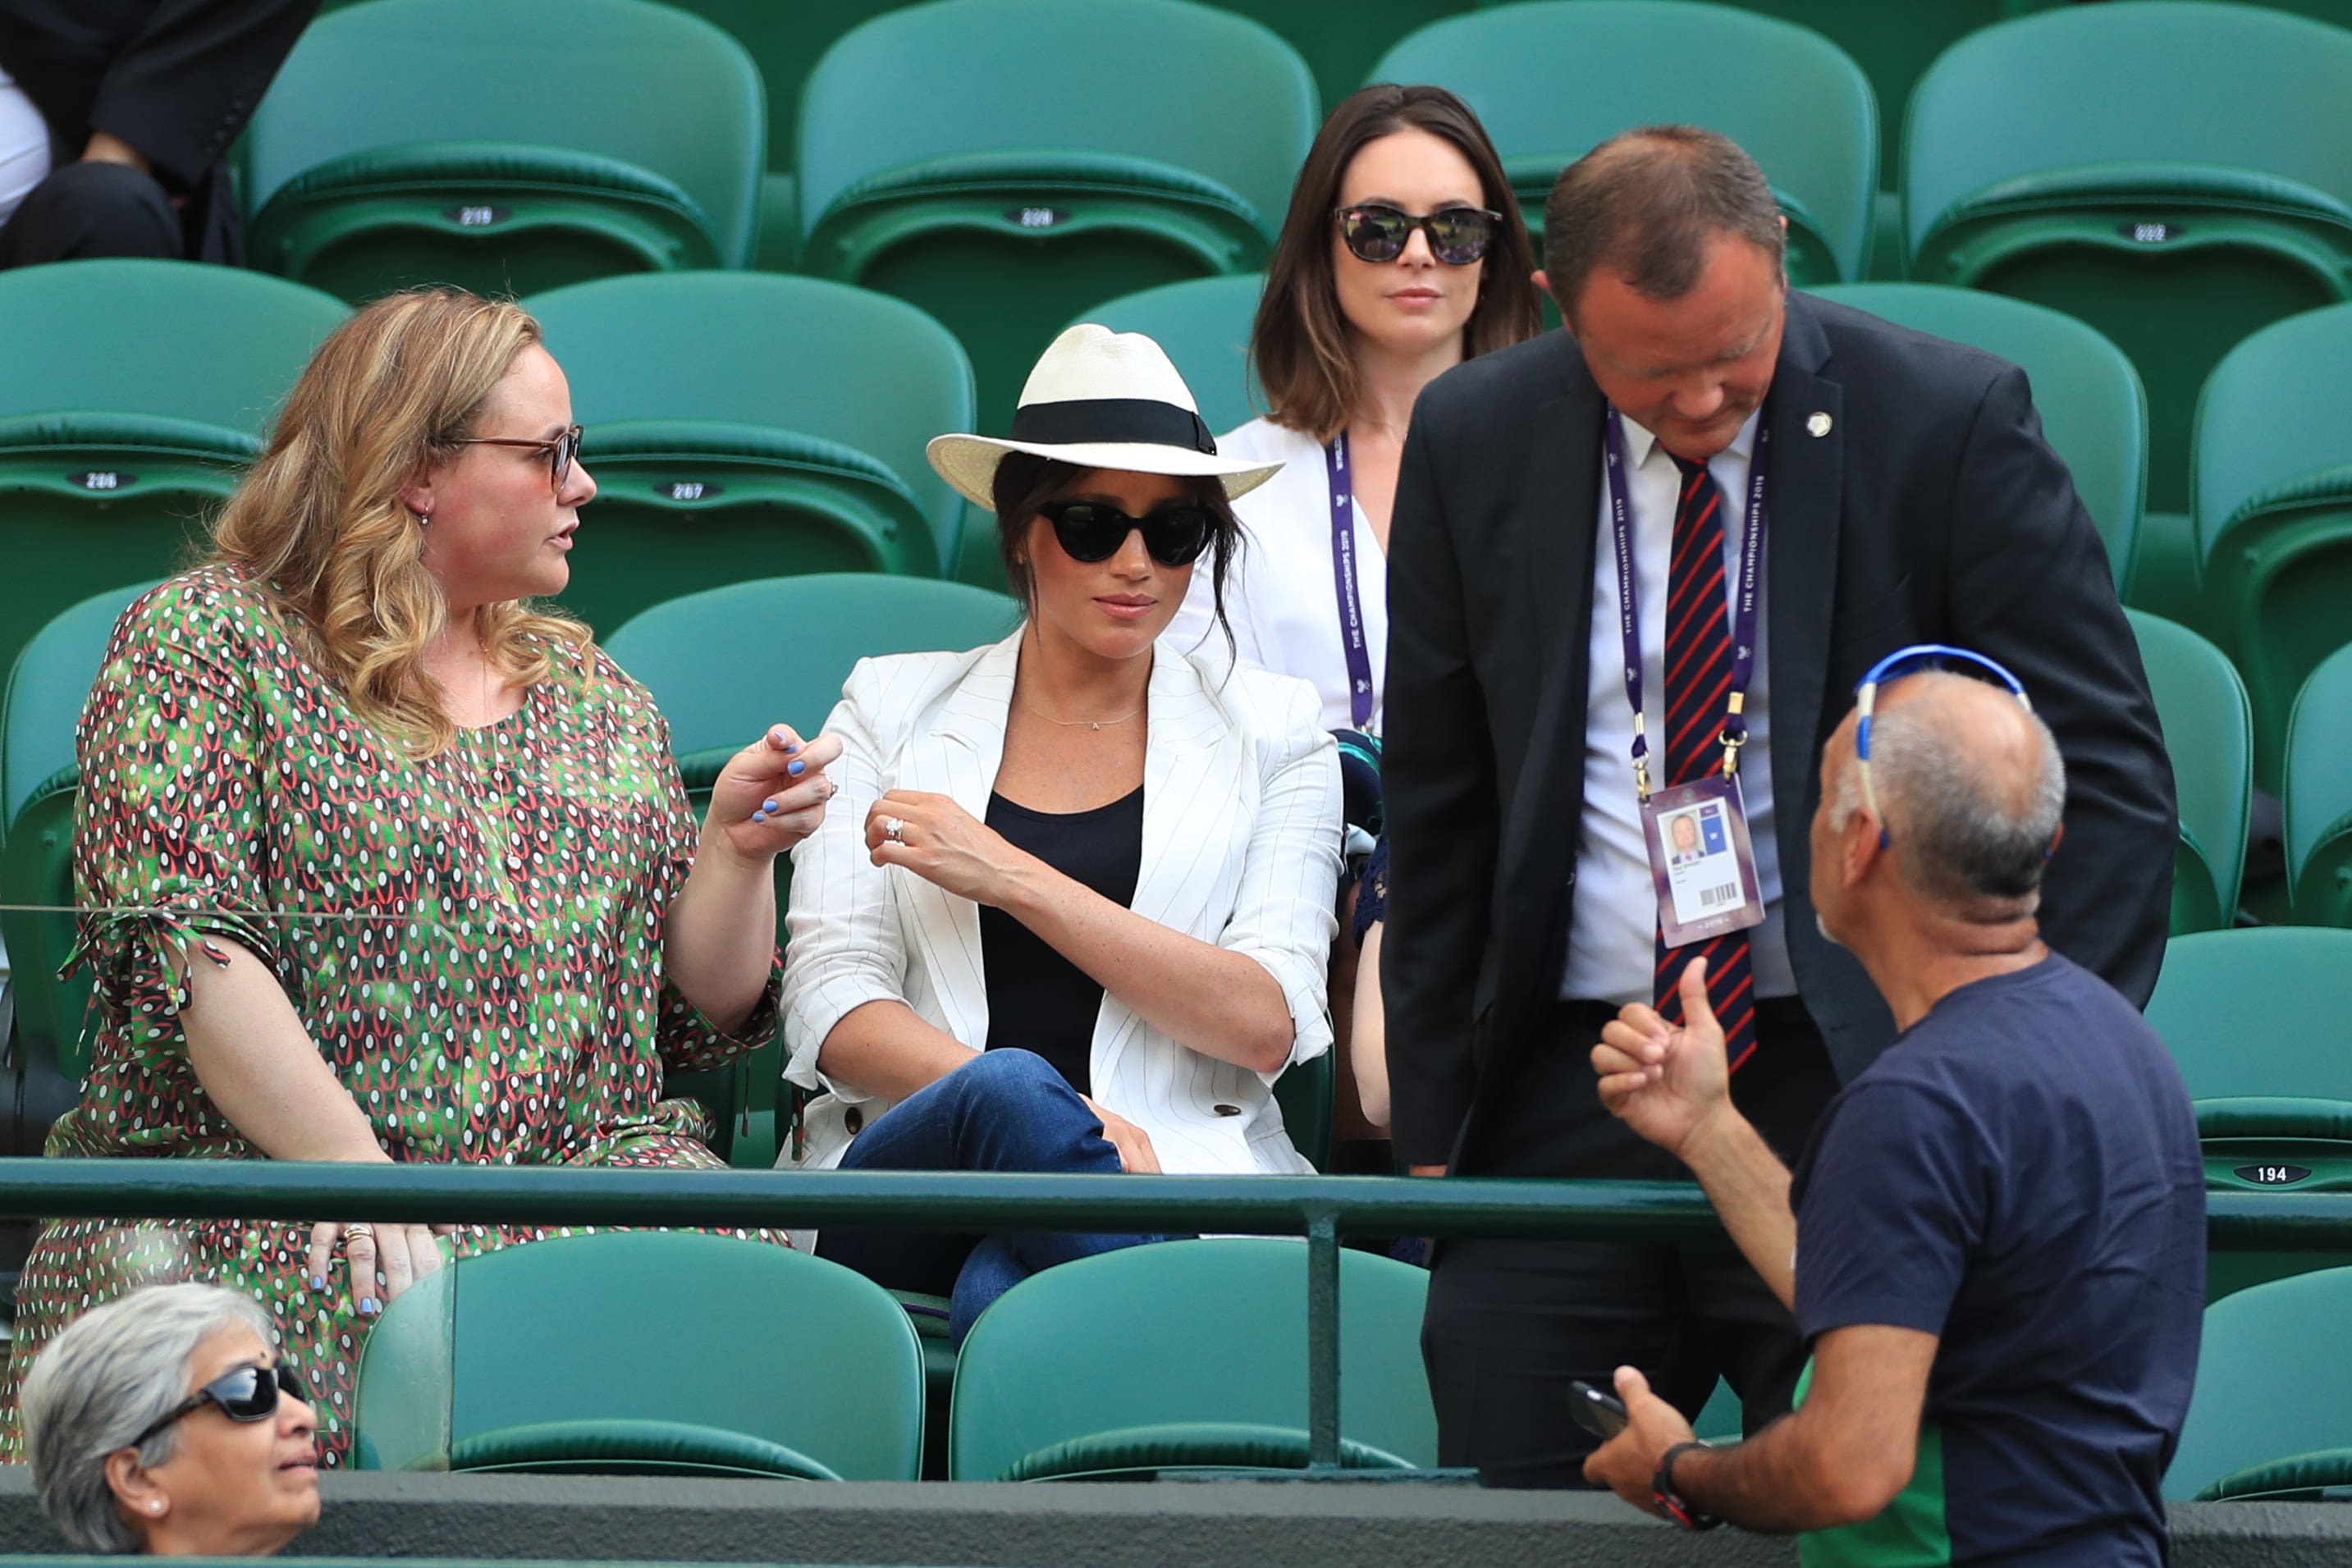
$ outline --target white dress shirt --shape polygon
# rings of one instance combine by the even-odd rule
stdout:
[[[1654,1000],[1657,902],[1632,767],[1633,718],[1625,693],[1623,645],[1616,612],[1619,588],[1605,467],[1598,506],[1585,744],[1584,798],[1562,998],[1622,1004]],[[1623,424],[1630,491],[1627,501],[1637,588],[1643,703],[1654,787],[1664,787],[1665,605],[1679,472],[1650,432],[1628,418]],[[1738,769],[1766,917],[1748,932],[1757,997],[1796,994],[1785,938],[1769,742],[1769,592],[1759,592],[1756,657],[1744,710],[1748,732]],[[1738,580],[1738,561],[1746,526],[1749,465],[1761,411],[1707,465],[1723,497],[1726,600]]]
[[[1380,729],[1388,636],[1386,557],[1359,502],[1353,506],[1356,568],[1373,696],[1370,717],[1360,727],[1351,716],[1350,681],[1339,608],[1332,545],[1330,487],[1323,447],[1309,435],[1259,418],[1218,439],[1219,455],[1284,465],[1281,471],[1234,504],[1244,530],[1244,546],[1226,579],[1224,603],[1238,657],[1244,665],[1307,679],[1318,692],[1324,727]],[[1180,612],[1163,636],[1194,655],[1222,662],[1225,654],[1224,636],[1214,628],[1211,576],[1203,559]]]

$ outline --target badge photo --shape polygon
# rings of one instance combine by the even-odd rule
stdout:
[[[1667,947],[1676,947],[1753,926],[1763,919],[1763,904],[1738,786],[1734,779],[1716,777],[1655,791],[1641,809],[1655,887],[1661,936]]]

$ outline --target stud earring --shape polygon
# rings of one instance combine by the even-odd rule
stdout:
[[[150,1501],[148,1508],[150,1512],[160,1514],[164,1505],[161,1500]]]
[[[431,520],[431,514],[425,512],[412,512],[415,521],[420,528],[428,526]]]

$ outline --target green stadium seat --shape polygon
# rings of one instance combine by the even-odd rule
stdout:
[[[2187,512],[2191,415],[2200,384],[2233,343],[2272,320],[2352,296],[2352,33],[2255,6],[2192,0],[2121,0],[2063,7],[1986,28],[1952,46],[1921,80],[1909,107],[1902,189],[1910,277],[2008,294],[2049,305],[2096,326],[2131,356],[2147,384],[2152,423],[2148,506],[2162,514]]]
[[[1307,1249],[1293,1239],[1221,1238],[1165,1242],[1123,1249],[1047,1270],[1009,1291],[975,1323],[964,1344],[955,1383],[949,1469],[956,1480],[1114,1479],[1206,1468],[1280,1470],[1304,1468],[1307,1435]],[[1340,1251],[1341,1432],[1349,1469],[1428,1468],[1435,1463],[1435,1423],[1418,1348],[1427,1273],[1393,1260],[1350,1249]]]
[[[2172,899],[2171,935],[2229,928],[2236,918],[2251,819],[2251,716],[2242,682],[2220,649],[2190,630],[2137,610],[2127,610],[2172,761],[2179,821]]]
[[[2288,727],[2283,771],[2286,860],[2294,912],[2299,923],[2352,927],[2352,646],[2323,660],[2298,695]]]
[[[9,567],[0,583],[0,667],[11,667],[26,640],[54,616],[90,595],[168,572],[205,544],[201,514],[221,503],[261,446],[260,435],[317,345],[347,314],[341,303],[314,290],[236,269],[177,262],[92,259],[0,272],[0,538]]]
[[[1154,340],[1165,350],[1194,396],[1204,423],[1220,436],[1266,412],[1249,363],[1249,340],[1264,280],[1260,273],[1179,282],[1120,297],[1080,312],[1071,320],[1097,322],[1118,332],[1139,332]]]
[[[2352,972],[2352,930],[2275,926],[2207,932],[2173,938],[2146,1015],[2179,1063],[2196,1106],[2210,1190],[2295,1193],[2352,1191],[2352,1019],[2339,1003],[2343,975]],[[2337,1254],[2217,1252],[2209,1260],[2209,1301],[2264,1280],[2352,1261],[2352,1248]]]
[[[1686,121],[1730,135],[1758,160],[1789,217],[1789,273],[1800,287],[1863,278],[1868,268],[1879,176],[1877,109],[1863,70],[1832,42],[1807,29],[1724,5],[1680,0],[1533,0],[1434,23],[1402,40],[1375,67],[1374,79],[1441,84],[1462,96],[1479,115],[1501,154],[1539,248],[1543,204],[1561,169],[1611,135],[1653,123]]]
[[[12,822],[12,832],[0,849],[0,901],[13,907],[0,913],[0,938],[5,938],[15,1009],[13,1046],[26,1068],[27,1084],[52,1090],[58,1103],[45,1107],[48,1119],[78,1101],[79,1085],[89,1066],[84,1030],[89,1019],[94,978],[86,967],[61,979],[58,971],[77,944],[76,922],[68,911],[76,902],[72,859],[79,774],[70,765],[31,790]]]
[[[357,1379],[353,1453],[359,1469],[772,1477],[801,1479],[913,1480],[919,1477],[922,1405],[920,1351],[902,1310],[883,1290],[841,1266],[764,1242],[694,1232],[612,1231],[517,1245],[461,1261],[421,1281],[391,1302],[366,1339]]]
[[[801,242],[794,171],[800,101],[805,78],[823,54],[842,34],[876,16],[902,6],[907,0],[825,0],[822,5],[783,5],[775,0],[671,0],[681,8],[700,16],[730,34],[748,51],[764,84],[767,107],[767,134],[756,262],[762,268],[782,271],[797,270]]]
[[[2324,658],[2352,641],[2352,400],[2342,390],[2346,365],[2352,364],[2352,304],[2287,319],[2264,329],[2232,349],[2211,374],[2198,406],[2194,446],[2194,516],[2211,632],[2245,676],[2254,712],[2257,781],[2276,791],[2289,711],[2305,681]]]
[[[1331,1155],[1336,1111],[1336,1051],[1344,1046],[1336,1045],[1307,1062],[1286,1069],[1276,1081],[1273,1091],[1291,1142],[1318,1172],[1328,1172]]]
[[[955,562],[964,503],[925,461],[924,444],[941,432],[972,428],[971,375],[961,349],[942,326],[900,300],[821,280],[744,272],[707,272],[600,279],[527,299],[571,383],[573,409],[587,428],[583,459],[599,483],[562,603],[607,633],[646,607],[730,582],[798,572],[866,571],[938,576]]]
[[[1826,36],[1848,53],[1865,72],[1881,110],[1881,177],[1891,185],[1898,162],[1898,141],[1904,108],[1918,78],[1948,45],[1983,26],[2065,0],[1730,0],[1740,7],[1807,26]],[[1884,233],[1881,238],[1899,253],[1899,233]]]
[[[1008,428],[1024,377],[1058,327],[1087,302],[1181,278],[1249,271],[1264,264],[1318,122],[1315,85],[1296,52],[1257,23],[1182,0],[940,0],[877,17],[840,38],[810,75],[803,99],[798,175],[806,271],[896,294],[927,308],[956,333],[974,361],[982,430]],[[1058,83],[1101,83],[1101,91],[1062,91]]]
[[[17,654],[0,700],[0,822],[11,821],[45,781],[76,763],[76,738],[80,715],[102,664],[115,625],[125,608],[160,582],[159,579],[107,591],[68,608],[40,628]]]
[[[2147,402],[2137,372],[2123,352],[2092,328],[2055,311],[1993,295],[1927,285],[1881,282],[1830,286],[1815,291],[1822,298],[1873,313],[1905,327],[1979,348],[2020,366],[2027,373],[2048,440],[2064,460],[2105,544],[2119,591],[2128,582],[2139,529],[2147,463]]]
[[[817,735],[841,698],[842,687],[858,659],[894,653],[975,647],[1008,635],[1023,616],[1018,601],[962,584],[868,574],[818,574],[741,582],[664,603],[643,613],[604,640],[610,656],[651,690],[671,728],[672,747],[681,758],[730,754],[754,740],[769,723],[784,722],[806,737]],[[745,650],[766,650],[747,659]]]
[[[322,16],[305,32],[253,117],[243,141],[243,185],[254,264],[355,300],[409,285],[445,282],[499,297],[534,292],[605,274],[749,265],[756,241],[766,109],[758,75],[742,47],[707,22],[643,0],[374,0]]]
[[[2352,1268],[2334,1268],[2263,1284],[2209,1305],[2205,1316],[2196,1385],[2178,1449],[2162,1485],[2166,1500],[2318,1500],[2324,1489],[2352,1485],[2352,1359],[2335,1352],[2352,1312]]]

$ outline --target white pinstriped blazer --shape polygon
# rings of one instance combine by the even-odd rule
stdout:
[[[836,1165],[856,1124],[869,1124],[890,1105],[825,1079],[817,1067],[820,1046],[844,1015],[870,1000],[896,999],[974,1051],[984,1047],[990,1028],[978,906],[898,867],[875,867],[865,844],[864,823],[873,801],[892,788],[943,793],[982,821],[999,769],[1021,633],[967,653],[920,653],[860,661],[825,727],[845,747],[830,772],[840,786],[818,831],[794,848],[783,1006],[790,1082],[826,1091],[803,1114],[803,1165]],[[1141,859],[1132,909],[1146,917],[1257,960],[1279,983],[1294,1022],[1293,1064],[1311,1059],[1332,1044],[1325,998],[1342,831],[1341,775],[1314,688],[1304,680],[1242,668],[1222,677],[1162,641],[1150,679]],[[1311,1169],[1287,1139],[1267,1076],[1186,1048],[1106,992],[1091,1044],[1092,1094],[1147,1132],[1165,1171],[1190,1174],[1299,1173]]]

